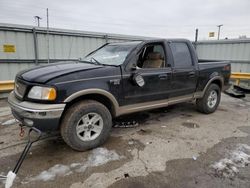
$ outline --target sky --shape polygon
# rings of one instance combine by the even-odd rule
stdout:
[[[218,29],[217,25],[222,24],[221,31],[221,39],[228,38],[237,38],[245,35],[250,38],[250,0],[153,0],[70,0],[0,0],[0,23],[6,23],[30,25],[37,25],[34,16],[39,16],[43,18],[40,22],[41,26],[46,27],[46,8],[49,8],[49,26],[55,28],[59,28],[110,33],[167,38],[185,38],[194,40],[195,33],[195,29],[199,28],[199,40],[212,39],[217,39],[217,33]],[[209,32],[215,32],[216,37],[212,38],[207,37]]]

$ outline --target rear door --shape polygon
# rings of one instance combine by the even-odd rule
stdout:
[[[170,42],[169,44],[172,52],[174,64],[173,67],[172,90],[172,91],[169,96],[170,98],[191,95],[195,92],[196,88],[198,73],[194,64],[194,60],[192,58],[191,54],[191,50],[189,46],[186,42],[182,42],[179,41],[175,42]]]

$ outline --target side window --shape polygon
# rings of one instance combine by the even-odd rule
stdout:
[[[174,43],[170,43],[170,48],[171,48],[174,60],[174,67],[177,68],[186,68],[192,66],[192,60],[190,52],[188,47],[186,43],[176,42],[172,42]]]
[[[138,58],[137,66],[141,68],[158,68],[165,67],[166,61],[166,56],[164,50],[164,48],[162,44],[148,44],[142,49],[139,55],[139,60]]]

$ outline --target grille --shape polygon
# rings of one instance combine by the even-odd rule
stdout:
[[[22,99],[24,96],[27,86],[23,83],[22,83],[18,80],[16,80],[15,85],[15,91],[14,89],[16,96],[17,94],[17,97]]]

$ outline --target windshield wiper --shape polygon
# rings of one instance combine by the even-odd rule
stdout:
[[[116,67],[119,65],[105,64],[104,64],[100,62],[96,59],[93,57],[92,56],[90,60],[82,60],[80,57],[78,61],[85,63],[88,63],[97,65],[108,66],[112,66]]]
[[[85,60],[81,58],[79,58],[78,61],[80,62],[92,64],[98,65],[96,64],[101,65],[103,65],[101,63],[96,60],[95,59],[93,63],[92,58],[90,59],[92,60]]]
[[[90,61],[93,62],[92,60],[94,60],[94,63],[98,65],[105,65],[101,63],[93,57],[92,56]]]
[[[91,57],[91,61],[92,63],[93,61],[92,60],[94,60],[94,62],[96,65],[111,66],[115,66],[116,68],[117,65],[104,64],[99,62],[98,60],[93,57]]]

